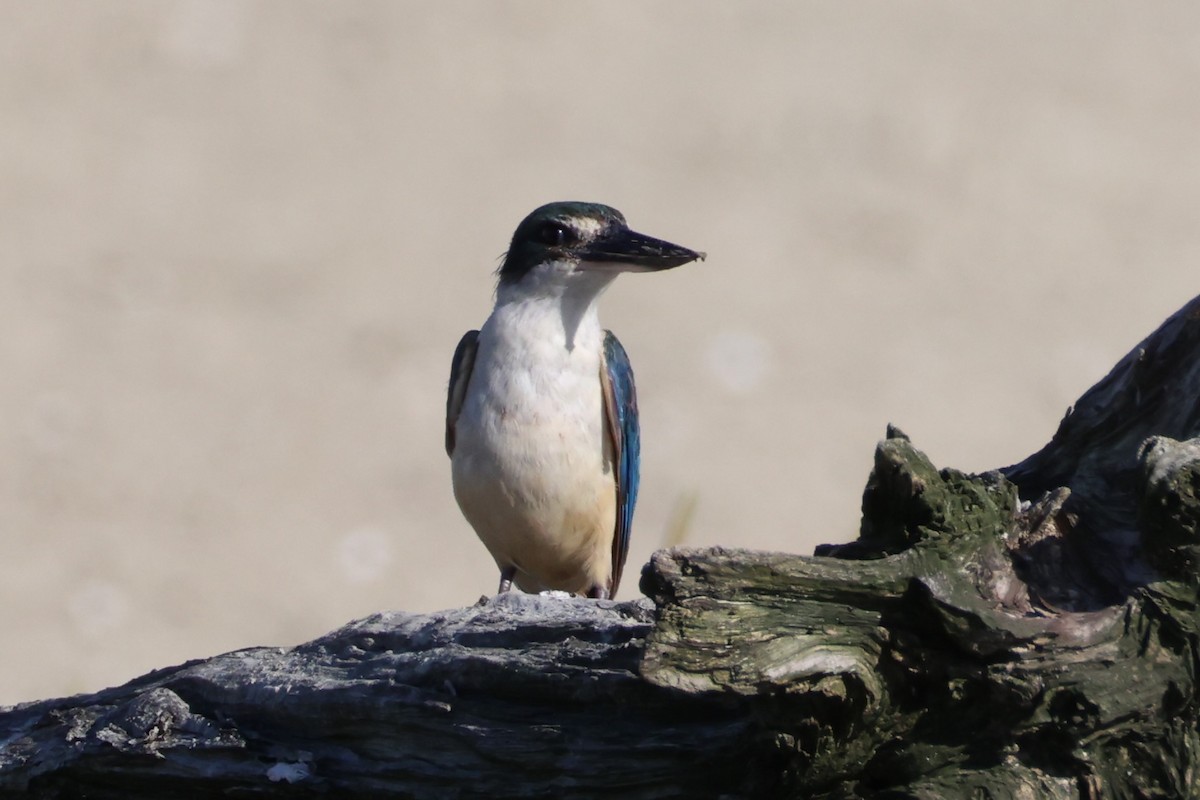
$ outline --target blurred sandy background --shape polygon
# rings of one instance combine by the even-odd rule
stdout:
[[[620,334],[638,370],[645,441],[644,479],[625,598],[680,502],[698,498],[687,541],[808,552],[816,542],[852,539],[874,443],[893,420],[940,464],[978,471],[1015,462],[1047,441],[1067,405],[1200,287],[1200,7],[1038,3],[496,2],[144,1],[0,3],[0,703],[98,689],[157,667],[248,645],[297,643],[381,608],[427,610],[468,604],[495,587],[496,570],[453,504],[442,440],[444,391],[452,348],[490,309],[493,271],[515,225],[534,206],[555,199],[599,200],[622,208],[635,228],[710,252],[709,261],[660,275],[622,277],[604,299],[603,320]]]

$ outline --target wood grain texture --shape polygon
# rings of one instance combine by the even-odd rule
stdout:
[[[298,797],[331,794],[412,797],[1172,798],[1200,795],[1197,666],[1200,662],[1200,536],[1200,298],[1169,319],[1076,404],[1048,446],[1016,466],[975,476],[936,467],[895,427],[879,445],[864,496],[861,538],[810,557],[720,548],[661,550],[643,572],[641,587],[650,600],[622,603],[514,593],[441,614],[379,614],[292,649],[251,649],[163,670],[103,692],[0,709],[0,795],[16,797]]]

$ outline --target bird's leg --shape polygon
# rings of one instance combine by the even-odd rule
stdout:
[[[597,584],[592,586],[587,593],[588,598],[605,600],[610,599],[610,594],[607,586]]]
[[[512,582],[516,572],[516,566],[509,566],[501,570],[501,577],[498,590],[498,594],[508,593],[512,587]]]

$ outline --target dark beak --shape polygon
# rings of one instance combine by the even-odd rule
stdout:
[[[623,271],[657,271],[673,268],[697,260],[704,260],[707,254],[635,232],[626,228],[601,237],[591,243],[581,254],[581,260],[585,265],[589,262],[615,264]]]

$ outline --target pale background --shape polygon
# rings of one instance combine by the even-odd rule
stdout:
[[[622,209],[636,229],[710,252],[709,261],[660,275],[622,277],[604,299],[603,320],[621,336],[638,370],[645,443],[644,480],[624,598],[635,596],[639,567],[662,542],[675,509],[696,498],[687,542],[809,552],[816,542],[852,539],[874,444],[893,420],[940,464],[976,471],[1014,463],[1046,442],[1068,404],[1200,287],[1200,6],[991,2],[347,2],[147,1],[141,2],[0,2],[0,703],[102,688],[156,667],[249,645],[298,643],[379,609],[430,610],[467,604],[495,588],[496,570],[453,504],[442,440],[444,388],[455,342],[489,312],[493,271],[515,225],[532,207],[557,198],[602,201]]]

